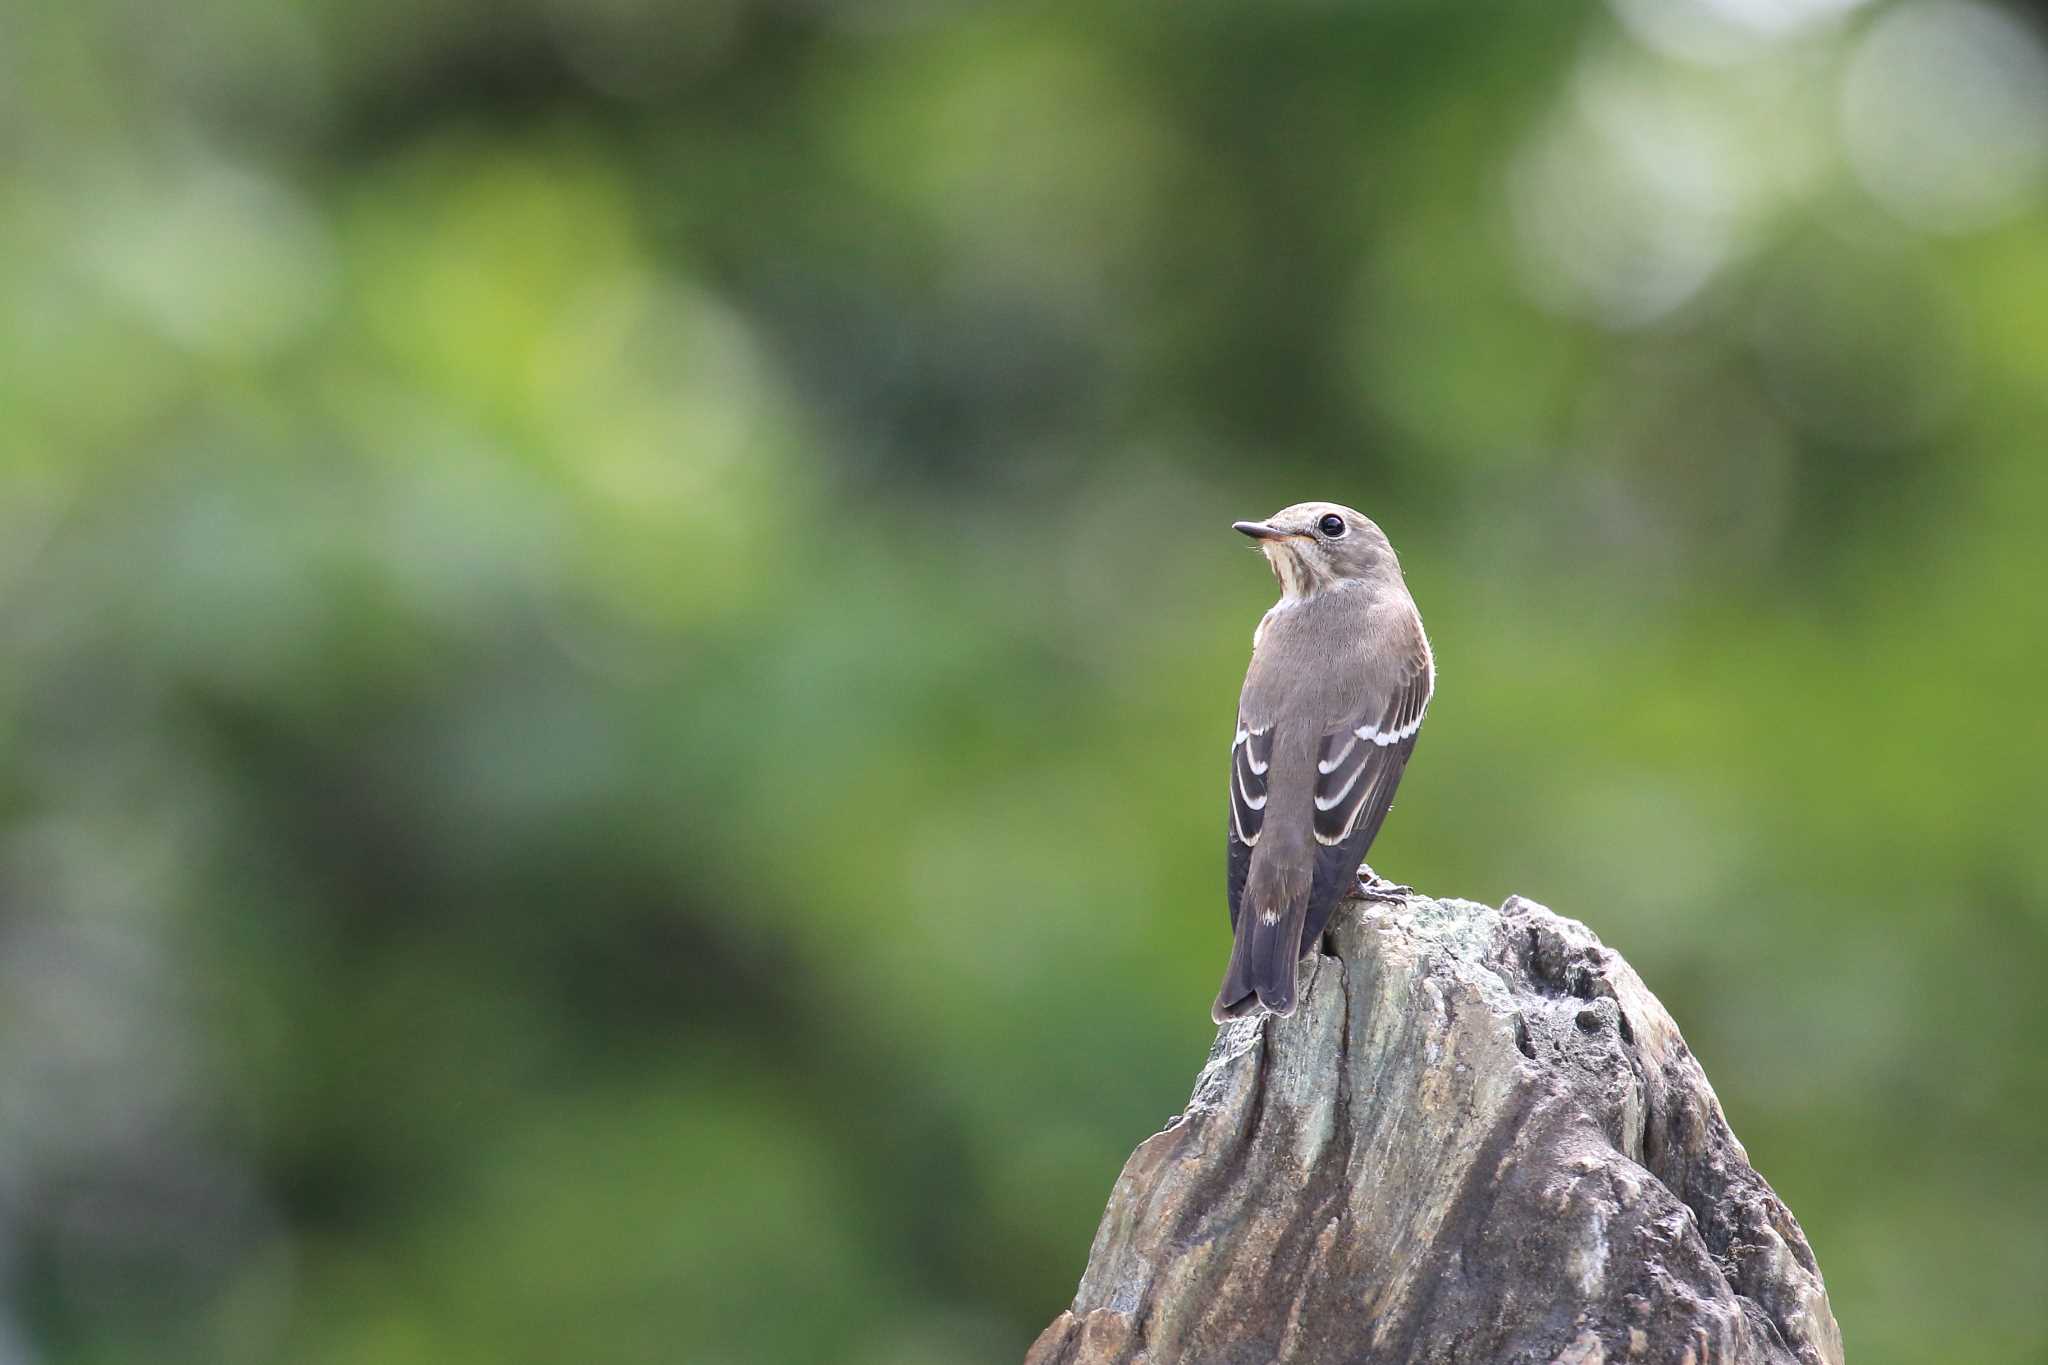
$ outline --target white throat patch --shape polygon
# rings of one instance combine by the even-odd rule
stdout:
[[[1299,601],[1307,596],[1310,582],[1309,574],[1290,546],[1275,542],[1262,547],[1279,580],[1284,601]]]

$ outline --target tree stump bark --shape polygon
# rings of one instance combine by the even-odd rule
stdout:
[[[1798,1223],[1750,1163],[1676,1025],[1634,971],[1582,925],[1518,897],[1500,908],[1415,897],[1400,907],[1354,902],[1342,908],[1320,952],[1304,964],[1302,1003],[1292,1019],[1250,1018],[1223,1025],[1185,1112],[1136,1149],[1116,1183],[1074,1303],[1035,1342],[1026,1365],[1252,1365],[1378,1362],[1792,1362],[1840,1365],[1843,1346],[1817,1265]]]

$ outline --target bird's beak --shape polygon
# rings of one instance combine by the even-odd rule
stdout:
[[[1251,521],[1238,521],[1233,524],[1233,529],[1249,537],[1259,540],[1277,540],[1289,538],[1291,534],[1273,526],[1269,522]]]

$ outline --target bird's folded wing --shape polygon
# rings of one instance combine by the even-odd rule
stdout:
[[[1251,731],[1240,723],[1233,743],[1231,761],[1230,805],[1233,836],[1248,849],[1256,845],[1262,828],[1268,797],[1268,780],[1273,736],[1271,727]]]
[[[1425,644],[1414,657],[1405,676],[1389,693],[1377,698],[1339,728],[1322,737],[1318,753],[1314,824],[1316,839],[1323,845],[1338,845],[1363,825],[1376,829],[1386,814],[1418,733],[1432,692],[1433,670]]]

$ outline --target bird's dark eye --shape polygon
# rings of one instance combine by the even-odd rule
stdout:
[[[1323,536],[1334,539],[1340,537],[1345,534],[1347,527],[1343,518],[1335,514],[1325,514],[1318,523],[1318,528]]]

